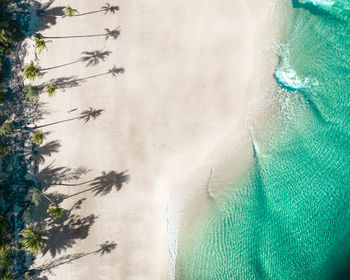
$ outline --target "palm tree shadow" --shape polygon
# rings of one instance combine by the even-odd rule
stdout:
[[[67,264],[71,264],[73,261],[86,257],[90,255],[100,254],[100,256],[102,256],[106,254],[110,254],[112,251],[116,249],[117,245],[118,244],[113,241],[106,241],[103,243],[98,245],[99,247],[100,248],[89,252],[71,254],[65,255],[56,259],[57,260],[50,261],[45,263],[39,267],[31,270],[31,274],[35,275],[37,278],[43,272],[50,273],[51,275],[53,269],[59,266]]]
[[[108,3],[106,3],[105,6],[102,7],[98,10],[83,13],[79,13],[79,14],[75,16],[82,16],[89,15],[97,13],[104,12],[105,15],[110,14],[115,14],[118,10],[119,12],[119,6],[115,5],[111,5]]]
[[[43,191],[47,190],[50,186],[59,185],[64,185],[64,182],[68,182],[79,179],[86,174],[91,171],[85,167],[79,167],[75,169],[73,169],[65,167],[56,167],[53,165],[54,161],[47,166],[39,171],[37,175],[36,176],[37,181],[40,183],[42,190]]]
[[[66,199],[86,192],[91,191],[93,192],[95,196],[99,195],[103,196],[109,194],[115,187],[116,191],[119,191],[123,186],[123,185],[129,182],[130,176],[125,173],[129,172],[127,170],[122,172],[111,171],[107,173],[102,171],[102,175],[97,177],[94,179],[90,181],[90,188],[84,190],[65,197],[64,199]]]
[[[54,125],[58,124],[75,120],[83,120],[85,124],[86,123],[92,119],[94,120],[100,116],[104,110],[105,109],[94,109],[91,107],[88,108],[88,109],[81,112],[79,116],[50,123],[38,126],[35,127],[35,129]]]
[[[65,15],[64,11],[65,7],[63,6],[51,7],[55,0],[51,0],[51,1],[41,5],[37,11],[36,13],[38,20],[37,31],[41,31],[49,28],[52,26],[57,24],[57,19],[58,17],[62,17]]]
[[[69,248],[72,248],[74,244],[76,244],[77,240],[81,240],[87,238],[91,227],[95,223],[97,216],[93,214],[83,217],[73,213],[73,210],[80,209],[81,205],[85,199],[81,199],[70,209],[65,211],[63,217],[59,219],[53,220],[47,219],[48,225],[48,240],[47,245],[43,251],[43,255],[49,252],[52,258],[56,256]]]
[[[53,258],[58,254],[60,254],[68,249],[73,247],[77,240],[81,240],[87,238],[89,231],[91,227],[94,223],[97,217],[92,214],[85,217],[81,217],[78,215],[72,214],[66,221],[62,222],[58,222],[51,227],[48,231],[48,235],[49,237],[48,241],[47,246],[43,251],[44,256],[48,251]]]
[[[86,77],[80,78],[75,77],[77,76],[63,77],[57,79],[53,79],[46,83],[40,84],[42,85],[37,86],[38,90],[42,92],[45,88],[46,86],[51,85],[55,87],[64,91],[67,88],[71,88],[76,87],[81,85],[81,83],[86,82],[86,81],[94,78],[103,76],[108,75],[112,75],[114,78],[121,74],[124,74],[125,70],[123,67],[118,67],[114,66],[106,72]]]
[[[98,65],[101,61],[105,61],[105,60],[112,52],[110,51],[96,50],[94,51],[88,51],[82,52],[82,54],[81,61],[87,63],[86,66],[87,67],[94,66]]]
[[[43,75],[47,73],[44,71],[47,71],[63,67],[78,63],[86,63],[86,67],[92,67],[97,65],[101,62],[106,60],[105,59],[113,52],[110,51],[96,50],[94,51],[85,51],[81,53],[82,57],[74,61],[52,67],[45,68],[41,69]]]
[[[118,38],[120,35],[121,31],[119,27],[118,27],[114,29],[104,28],[105,33],[93,34],[77,35],[59,36],[49,36],[41,35],[46,39],[64,39],[83,38],[101,37],[105,37],[105,40],[114,39],[114,40]],[[41,34],[36,34],[39,35]]]
[[[52,79],[48,82],[44,83],[43,84],[38,86],[38,90],[42,92],[45,88],[46,86],[51,85],[55,87],[56,88],[63,90],[63,91],[68,88],[71,88],[80,86],[84,81],[85,80],[79,79],[75,76],[71,76],[69,77],[61,77],[56,79]]]
[[[52,155],[53,154],[58,152],[61,145],[58,140],[53,140],[55,141],[51,141],[41,146],[36,146],[36,149],[33,151],[32,156],[33,160],[38,164],[40,165],[45,163],[45,157],[47,156],[51,157]]]
[[[118,191],[122,188],[123,184],[129,182],[129,175],[126,174],[127,170],[119,173],[114,171],[107,172],[109,173],[103,172],[101,176],[95,178],[94,182],[91,183],[91,185],[94,189],[91,191],[94,192],[96,196],[97,195],[105,195],[110,193],[113,189],[114,188]]]

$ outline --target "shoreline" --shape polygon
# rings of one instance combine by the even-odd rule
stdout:
[[[229,188],[240,180],[240,179],[253,163],[254,159],[252,144],[253,137],[250,131],[256,123],[269,118],[268,114],[265,110],[265,104],[276,83],[273,75],[278,62],[278,52],[277,48],[285,29],[277,24],[282,20],[281,15],[284,4],[277,1],[268,1],[268,6],[255,6],[256,10],[251,7],[251,12],[257,16],[257,21],[263,24],[256,33],[261,35],[256,41],[256,66],[253,76],[254,81],[249,90],[255,92],[248,104],[243,122],[224,137],[221,141],[206,158],[203,164],[178,186],[182,190],[172,193],[168,206],[171,210],[169,221],[169,240],[170,253],[173,257],[170,261],[169,279],[176,279],[176,259],[178,247],[181,251],[181,241],[188,233],[188,229],[196,223],[199,228],[201,223],[210,212],[215,203],[224,197]],[[192,189],[192,194],[188,194],[188,189]],[[236,132],[240,131],[239,137]]]

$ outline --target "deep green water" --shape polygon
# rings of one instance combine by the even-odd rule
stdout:
[[[280,49],[280,61],[275,74],[279,87],[272,94],[277,101],[273,125],[268,125],[265,133],[259,132],[257,127],[252,129],[257,150],[252,167],[240,182],[231,186],[225,197],[218,200],[214,209],[202,225],[194,228],[192,233],[185,237],[179,248],[176,266],[176,279],[182,280],[215,279],[350,279],[350,0],[335,0],[334,4],[328,8],[317,6],[311,1],[299,1],[295,0],[286,13],[292,16]]]

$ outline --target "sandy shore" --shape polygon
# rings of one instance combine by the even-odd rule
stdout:
[[[70,216],[61,231],[56,231],[48,252],[38,257],[33,267],[39,268],[48,263],[50,268],[40,273],[54,279],[166,279],[168,274],[168,250],[165,212],[171,190],[201,166],[207,166],[202,174],[209,174],[213,161],[217,164],[238,159],[226,147],[230,147],[248,135],[244,125],[249,102],[259,93],[256,86],[272,78],[273,60],[267,57],[264,67],[257,65],[258,55],[257,46],[270,39],[262,35],[267,0],[257,4],[252,2],[225,0],[215,1],[191,0],[186,2],[157,0],[151,1],[122,0],[117,3],[121,10],[114,15],[99,13],[71,18],[57,18],[57,23],[41,33],[46,36],[92,35],[104,33],[105,28],[113,29],[119,26],[122,33],[117,40],[105,40],[105,36],[57,39],[53,39],[48,51],[39,55],[40,65],[44,68],[74,62],[80,58],[82,52],[100,50],[112,52],[104,60],[91,68],[80,62],[49,70],[38,83],[47,83],[52,79],[67,77],[73,80],[105,73],[114,66],[125,68],[125,73],[114,78],[110,75],[103,75],[82,81],[50,98],[43,94],[40,100],[45,103],[43,110],[48,112],[38,126],[77,117],[86,109],[104,110],[98,117],[85,123],[80,119],[63,122],[42,128],[48,133],[46,143],[57,144],[57,151],[44,150],[45,159],[40,168],[41,175],[54,185],[45,190],[47,194],[55,194],[62,207],[69,210],[80,200],[81,205],[68,212]],[[50,8],[71,5],[82,13],[97,10],[106,3],[100,0],[55,0]],[[106,194],[90,190],[92,180],[104,173],[116,175],[120,190],[115,189]],[[57,176],[71,174],[66,168],[74,169],[82,167],[89,171],[75,179],[69,178],[59,185],[55,180]],[[118,247],[102,255],[98,246],[106,241],[115,242]],[[259,78],[255,75],[258,68],[265,70]],[[58,194],[72,196],[59,200]]]

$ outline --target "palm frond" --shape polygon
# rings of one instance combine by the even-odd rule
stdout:
[[[29,225],[19,233],[22,237],[19,241],[24,249],[31,252],[31,253],[36,254],[40,253],[46,245],[47,240],[46,235],[46,230],[42,227],[37,224],[33,224],[35,225]]]
[[[53,97],[56,93],[57,88],[56,87],[52,85],[48,85],[47,87],[46,85],[46,90],[48,94],[49,97]]]
[[[35,130],[32,134],[31,132],[32,142],[38,145],[41,145],[46,138],[42,131],[43,130],[36,129],[38,130]]]

